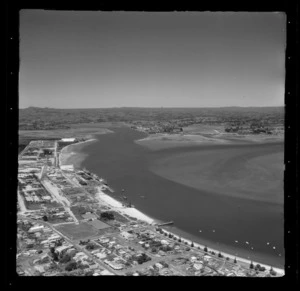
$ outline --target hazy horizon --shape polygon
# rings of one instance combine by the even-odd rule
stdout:
[[[284,107],[285,74],[286,18],[284,13],[272,12],[112,12],[20,10],[20,60],[19,83],[19,108],[35,107],[65,109],[120,108],[124,107],[151,108],[209,108],[232,107]]]
[[[214,109],[221,108],[272,108],[283,107],[286,105],[281,105],[277,106],[234,106],[208,107],[183,107],[185,106],[177,107],[152,107],[148,107],[128,106],[124,106],[116,107],[118,106],[112,107],[98,107],[90,108],[86,107],[74,108],[50,107],[46,107],[30,106],[22,108],[18,108],[21,109],[35,108],[44,109],[55,109],[62,110],[66,109],[70,110],[75,109],[73,110],[82,109],[102,109],[129,108],[142,108],[165,109],[173,109],[171,108],[180,109],[203,109],[210,108]]]

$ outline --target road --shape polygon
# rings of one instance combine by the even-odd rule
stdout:
[[[41,182],[42,184],[48,192],[54,196],[59,203],[63,205],[64,209],[68,212],[71,217],[72,217],[76,224],[80,224],[78,220],[70,209],[70,202],[64,196],[60,195],[60,194],[57,188],[53,185],[52,186],[52,182],[46,178],[44,178]]]
[[[31,219],[26,217],[21,214],[17,214],[20,219],[24,219],[31,222],[36,223],[42,224],[50,228],[56,233],[60,236],[64,238],[64,239],[75,247],[80,251],[84,252],[89,258],[96,262],[100,266],[116,275],[123,275],[119,272],[115,270],[114,270],[108,266],[103,262],[98,259],[97,259],[82,246],[74,242],[66,236],[56,229],[49,223],[41,220],[37,220]]]

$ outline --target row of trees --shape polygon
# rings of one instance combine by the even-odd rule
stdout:
[[[114,218],[115,218],[113,213],[108,211],[104,212],[103,211],[100,215],[101,219],[108,220],[114,220]]]

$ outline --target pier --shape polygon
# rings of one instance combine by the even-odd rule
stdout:
[[[106,184],[106,188],[109,192],[114,193],[114,190],[108,186]]]
[[[166,222],[159,224],[156,225],[158,226],[162,226],[171,225],[175,223],[172,221],[168,221],[170,222]]]

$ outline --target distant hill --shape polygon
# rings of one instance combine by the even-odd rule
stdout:
[[[29,107],[24,109],[19,109],[19,129],[40,129],[67,128],[68,124],[97,122],[114,121],[130,122],[139,120],[158,121],[167,121],[175,119],[211,118],[225,122],[234,118],[242,118],[255,119],[268,118],[274,121],[284,119],[284,107],[231,107],[209,108],[168,108],[164,107],[154,108],[135,108],[131,107],[109,108],[85,109],[61,109],[51,108]]]

